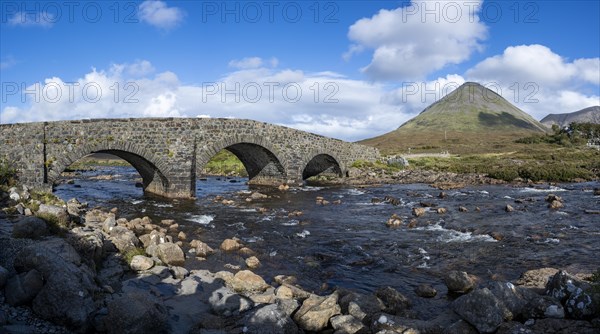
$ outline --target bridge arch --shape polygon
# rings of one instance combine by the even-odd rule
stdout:
[[[287,178],[287,159],[272,145],[263,137],[253,136],[240,136],[239,135],[218,140],[207,146],[199,148],[197,156],[197,166],[198,170],[197,175],[200,175],[203,168],[213,156],[223,149],[227,150],[234,154],[242,163],[247,171],[250,183],[257,184],[269,184],[269,185],[285,183]]]
[[[334,153],[330,152],[317,151],[311,154],[307,155],[305,160],[302,162],[301,167],[300,174],[303,180],[310,178],[310,177],[318,175],[326,171],[329,171],[334,173],[341,177],[344,176],[345,168],[340,162],[341,160]]]
[[[168,193],[170,183],[168,178],[169,168],[166,163],[147,150],[130,143],[116,142],[108,143],[88,144],[68,151],[63,155],[59,157],[50,157],[51,160],[46,160],[47,176],[47,182],[51,187],[55,184],[64,170],[73,163],[86,156],[95,153],[105,153],[114,155],[128,162],[131,166],[135,168],[142,178],[144,191],[160,195],[164,195]]]

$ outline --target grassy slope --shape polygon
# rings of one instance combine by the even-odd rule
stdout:
[[[412,168],[457,172],[476,172],[507,180],[511,180],[518,177],[535,180],[566,181],[578,178],[589,179],[600,177],[600,152],[588,148],[583,145],[575,145],[563,146],[546,143],[531,144],[515,143],[516,139],[542,133],[547,130],[541,124],[502,98],[494,98],[493,92],[485,92],[486,99],[480,98],[483,94],[473,94],[480,86],[467,84],[459,96],[448,95],[448,99],[443,99],[424,110],[421,114],[404,124],[398,129],[384,135],[362,141],[359,143],[379,148],[382,154],[432,153],[449,152],[452,158],[438,158],[428,157],[409,160]]]

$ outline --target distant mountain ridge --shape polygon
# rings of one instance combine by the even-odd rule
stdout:
[[[438,131],[442,130],[449,131],[464,131],[468,132],[495,131],[529,130],[542,132],[547,131],[546,127],[493,91],[477,83],[467,82],[443,98],[423,110],[419,115],[400,126],[397,131]]]
[[[468,81],[438,101],[424,109],[420,114],[403,124],[395,130],[377,137],[364,140],[359,143],[379,148],[386,152],[393,152],[403,148],[416,147],[428,147],[432,149],[445,147],[449,145],[460,146],[462,151],[476,150],[480,146],[495,145],[491,142],[512,141],[516,138],[549,131],[549,129],[531,116],[513,105],[501,96],[477,83]]]
[[[579,123],[591,123],[600,124],[600,106],[592,106],[581,110],[569,113],[555,114],[550,114],[545,117],[539,122],[550,127],[555,124],[561,127],[565,127],[574,122]]]

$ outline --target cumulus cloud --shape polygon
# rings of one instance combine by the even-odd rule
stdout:
[[[262,66],[263,62],[261,58],[259,57],[248,57],[240,60],[231,60],[228,65],[233,68],[242,69],[249,69],[258,68]]]
[[[545,117],[548,113],[567,113],[595,105],[600,105],[600,93],[598,85],[600,84],[600,58],[587,58],[577,59],[571,62],[554,52],[546,46],[534,44],[507,47],[502,54],[490,57],[477,64],[466,72],[465,76],[471,81],[486,83],[491,87],[498,87],[498,92],[511,102],[538,119]]]
[[[468,59],[474,51],[481,49],[480,41],[486,38],[487,28],[479,19],[478,14],[482,1],[465,2],[445,1],[412,1],[410,5],[392,10],[383,9],[370,18],[363,18],[354,23],[349,29],[348,36],[353,43],[343,57],[348,60],[353,54],[369,49],[374,50],[371,63],[361,70],[375,80],[410,79],[423,79],[428,74],[441,69],[447,65],[460,63]]]
[[[543,45],[534,44],[507,47],[502,54],[487,58],[465,73],[471,77],[481,80],[516,81],[523,83],[528,82],[534,82],[546,86],[558,87],[574,80],[582,80],[592,83],[598,84],[600,80],[600,58],[580,59],[570,62]]]
[[[74,82],[65,82],[62,78],[53,77],[27,87],[28,92],[38,92],[36,101],[34,94],[27,94],[28,104],[18,106],[8,105],[0,112],[0,122],[5,123],[95,118],[147,117],[197,117],[246,118],[278,124],[347,140],[356,140],[380,134],[392,130],[409,118],[402,105],[390,104],[382,98],[388,88],[381,84],[349,79],[335,72],[306,73],[300,70],[263,67],[237,70],[215,81],[192,85],[181,83],[176,74],[168,71],[151,72],[142,77],[137,76],[139,68],[155,68],[148,62],[142,60],[129,64],[113,64],[106,70],[93,69]]]
[[[164,30],[169,30],[181,24],[185,15],[184,11],[176,7],[168,7],[165,2],[157,0],[146,0],[139,5],[138,17],[141,21]]]
[[[37,27],[48,28],[52,27],[56,20],[54,14],[42,11],[42,12],[31,13],[27,12],[19,12],[15,13],[12,17],[8,19],[7,23],[12,26],[31,27]]]

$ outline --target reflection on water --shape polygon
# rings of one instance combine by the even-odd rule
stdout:
[[[197,182],[197,200],[168,200],[144,196],[141,189],[135,187],[137,174],[133,168],[107,167],[77,177],[74,184],[63,184],[56,187],[56,194],[65,200],[75,197],[93,206],[118,207],[121,217],[132,218],[146,215],[154,219],[175,219],[189,236],[188,240],[200,239],[216,249],[224,238],[238,237],[256,253],[262,264],[256,271],[269,281],[277,274],[295,275],[303,287],[317,292],[324,282],[330,287],[344,287],[367,291],[389,284],[412,297],[413,288],[422,283],[429,283],[443,293],[445,288],[440,278],[441,274],[450,269],[464,270],[489,280],[493,276],[505,280],[516,279],[526,268],[553,267],[591,271],[600,267],[600,216],[583,212],[600,208],[600,198],[588,190],[600,186],[597,182],[548,187],[515,188],[508,186],[487,186],[448,191],[445,198],[438,198],[440,191],[425,185],[391,185],[361,189],[342,187],[321,188],[312,186],[287,192],[259,190],[270,195],[268,199],[245,202],[249,194],[245,179],[210,178]],[[204,261],[188,260],[188,266],[223,271],[225,262],[244,267],[243,258],[235,255],[218,253]],[[548,209],[544,198],[549,193],[557,193],[564,199],[565,207],[557,211]],[[418,218],[414,228],[408,228],[413,206],[427,206],[425,215]],[[388,228],[385,223],[393,213],[401,217],[405,223],[398,228]],[[399,205],[372,203],[372,198],[397,197]],[[315,202],[317,195],[333,202],[340,199],[342,204],[322,206]],[[216,195],[235,200],[235,206],[213,202]],[[93,180],[99,173],[116,175],[110,180]],[[437,214],[436,207],[448,208],[447,214]],[[515,208],[514,212],[505,212],[507,203]],[[459,212],[458,206],[465,206],[469,212]],[[289,214],[297,210],[303,214]]]

